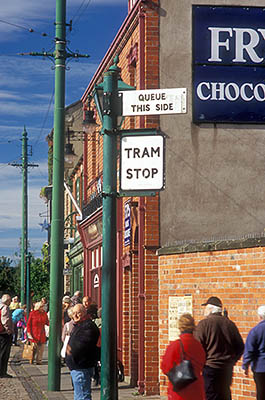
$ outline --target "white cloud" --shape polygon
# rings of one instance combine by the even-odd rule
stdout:
[[[44,2],[33,0],[10,0],[1,5],[1,20],[9,23],[10,24],[0,23],[0,41],[6,41],[14,39],[14,34],[20,35],[24,31],[20,27],[29,29],[32,28],[37,32],[43,32],[45,26],[49,31],[51,27],[51,19],[55,20],[55,0],[47,0]],[[86,9],[87,3],[82,0],[67,0],[67,13],[70,18],[78,12],[89,10],[93,7],[101,7],[105,5],[110,6],[116,6],[120,4],[124,5],[127,0],[91,0]],[[19,25],[17,27],[9,24]],[[1,36],[1,32],[6,33]],[[48,21],[49,25],[46,25]],[[11,32],[13,35],[9,35]]]
[[[0,101],[0,104],[1,112],[6,114],[7,115],[12,115],[14,114],[14,110],[16,110],[16,115],[19,116],[32,115],[32,113],[42,113],[45,106],[46,108],[47,106],[46,102],[45,105],[39,103],[35,104],[29,103],[31,104],[25,104],[25,102],[19,102],[21,101],[13,102],[15,101],[4,102]]]
[[[22,222],[22,176],[21,171],[17,168],[9,166],[5,168],[3,174],[3,164],[0,164],[0,168],[1,172],[0,177],[1,190],[0,203],[0,222],[1,230],[6,229],[20,229]],[[39,168],[34,168],[30,173],[28,177],[28,228],[36,228],[40,222],[43,222],[39,216],[39,213],[46,211],[46,206],[43,200],[39,196],[41,187],[47,185],[47,164],[43,162],[39,164]]]
[[[6,257],[14,258],[13,256],[15,252],[19,254],[20,250],[20,239],[21,235],[19,234],[15,236],[9,235],[7,230],[5,232],[5,237],[1,238],[0,245],[0,254],[6,253],[5,254]],[[42,232],[39,230],[29,231],[28,239],[29,241],[29,249],[35,257],[41,257],[41,249],[44,243],[47,239],[47,232]]]
[[[2,100],[17,99],[17,95],[19,95],[15,92],[13,92],[13,93],[9,91],[0,90],[0,101]]]

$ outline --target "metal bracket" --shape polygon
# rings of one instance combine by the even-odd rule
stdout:
[[[103,198],[109,197],[113,198],[117,198],[118,197],[118,193],[116,192],[112,192],[108,193],[106,192],[102,192],[101,194]]]
[[[111,100],[111,92],[104,92],[103,95],[103,115],[110,115],[112,111]]]
[[[118,135],[119,131],[117,128],[115,128],[111,130],[103,129],[101,131],[101,135],[107,134],[108,135]]]

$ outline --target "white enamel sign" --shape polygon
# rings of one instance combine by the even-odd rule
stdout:
[[[160,134],[150,135],[124,135],[121,139],[121,157],[120,161],[121,165],[120,172],[120,188],[122,191],[153,190],[157,191],[164,188],[164,136]]]
[[[122,115],[125,116],[148,115],[165,114],[171,114],[186,113],[186,88],[172,88],[170,89],[139,90],[125,91],[120,92],[122,95],[122,104],[123,108]]]

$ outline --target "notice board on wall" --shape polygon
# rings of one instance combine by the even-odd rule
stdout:
[[[173,341],[179,338],[179,331],[177,322],[181,314],[188,313],[192,314],[192,295],[186,295],[184,296],[169,296],[168,309],[168,329],[169,341]]]

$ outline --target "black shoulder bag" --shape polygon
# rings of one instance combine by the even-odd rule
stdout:
[[[182,339],[179,339],[181,351],[181,360],[180,364],[176,365],[176,363],[167,374],[168,377],[173,386],[173,388],[174,392],[178,392],[182,389],[196,380],[197,378],[194,373],[191,361],[186,359],[185,358],[185,354],[183,344],[181,340]]]

